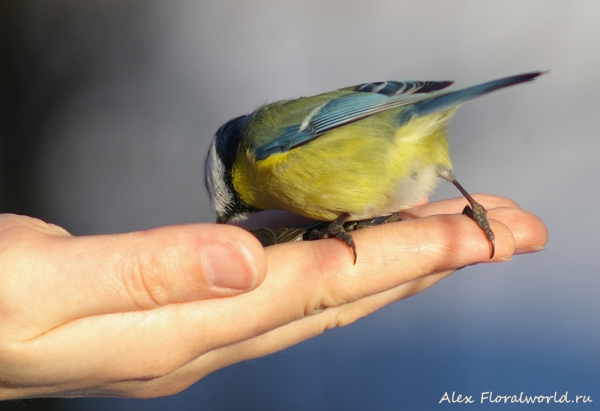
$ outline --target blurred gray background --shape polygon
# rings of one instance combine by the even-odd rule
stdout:
[[[0,81],[0,211],[29,214],[60,225],[74,234],[114,233],[172,224],[214,220],[203,185],[203,159],[213,133],[221,124],[268,101],[317,93],[362,82],[395,79],[453,79],[459,87],[530,70],[552,70],[534,83],[507,89],[464,105],[450,125],[450,141],[457,177],[468,190],[507,196],[544,219],[551,233],[547,252],[515,258],[511,263],[468,267],[418,296],[392,305],[363,320],[265,358],[238,364],[210,375],[179,395],[155,400],[83,399],[0,403],[5,409],[124,410],[204,410],[447,409],[450,404],[437,404],[445,393],[512,395],[589,395],[594,402],[576,409],[594,409],[600,401],[600,257],[597,209],[600,141],[600,3],[596,1],[479,1],[317,0],[295,1],[263,0],[177,1],[105,0],[37,2],[2,0],[0,4],[1,63]],[[433,199],[459,196],[453,186],[444,183]],[[519,407],[548,410],[561,405],[543,405]],[[487,409],[489,405],[475,403],[469,409]]]

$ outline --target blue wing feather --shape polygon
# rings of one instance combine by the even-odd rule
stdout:
[[[300,130],[298,125],[292,125],[284,128],[281,135],[274,140],[254,150],[255,160],[263,160],[273,154],[288,151],[297,146],[305,142],[308,142],[316,137],[310,129]]]
[[[283,128],[280,135],[272,141],[254,150],[255,160],[263,160],[273,154],[284,152],[318,137],[333,129],[391,109],[410,106],[400,112],[398,119],[398,127],[414,118],[449,109],[471,99],[498,89],[533,80],[544,72],[532,72],[492,81],[486,83],[456,91],[432,93],[449,86],[453,82],[447,81],[391,81],[375,83],[365,83],[348,89],[355,92],[331,100],[320,107],[316,107],[300,124],[296,124]]]
[[[315,112],[301,123],[286,127],[282,130],[281,135],[272,141],[254,150],[255,160],[263,160],[273,154],[287,151],[322,135],[328,131],[396,107],[404,106],[428,98],[427,94],[418,96],[402,94],[398,96],[390,97],[376,93],[355,93],[331,100],[319,108],[315,109]]]
[[[428,93],[443,89],[454,83],[451,81],[387,81],[383,82],[364,83],[354,87],[355,91],[378,93],[383,95],[390,96],[401,94]]]

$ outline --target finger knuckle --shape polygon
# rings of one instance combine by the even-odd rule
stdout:
[[[142,309],[154,308],[163,305],[168,302],[168,288],[164,282],[163,278],[160,274],[163,268],[161,263],[156,256],[149,253],[137,252],[126,261],[121,268],[121,276],[125,290],[135,305]]]

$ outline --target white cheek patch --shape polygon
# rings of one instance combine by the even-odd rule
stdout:
[[[239,213],[229,218],[227,222],[230,223],[235,223],[244,221],[248,219],[248,214],[246,213]]]
[[[225,166],[217,154],[214,138],[205,163],[205,171],[206,181],[213,207],[215,210],[218,216],[225,215],[227,205],[233,202],[233,195],[230,190],[225,181]]]

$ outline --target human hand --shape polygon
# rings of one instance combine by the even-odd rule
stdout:
[[[209,373],[233,363],[275,352],[335,327],[348,324],[388,304],[420,292],[463,266],[490,261],[488,240],[475,223],[461,214],[464,198],[426,204],[403,212],[404,221],[353,232],[359,255],[355,266],[348,247],[336,239],[284,244],[262,249],[249,234],[235,227],[211,225],[168,227],[146,232],[110,236],[72,237],[58,228],[12,220],[13,229],[6,230],[6,221],[0,219],[0,270],[0,366],[0,398],[21,398],[31,396],[97,396],[156,397],[179,392]],[[215,293],[199,275],[199,257],[192,244],[202,243],[205,233],[214,241],[226,234],[247,245],[255,265],[254,287],[264,278],[268,259],[268,274],[261,285],[247,293]],[[487,207],[491,226],[496,236],[496,254],[493,261],[506,261],[512,254],[540,250],[548,240],[544,223],[506,198],[479,195],[475,198]]]
[[[113,235],[73,237],[62,228],[28,217],[0,213],[0,353],[0,400],[38,396],[128,395],[122,391],[104,388],[122,382],[160,373],[189,352],[190,347],[180,347],[178,340],[186,325],[184,310],[186,303],[234,295],[252,290],[263,281],[266,271],[266,260],[263,248],[251,234],[234,226],[207,224],[167,227],[140,232]]]

